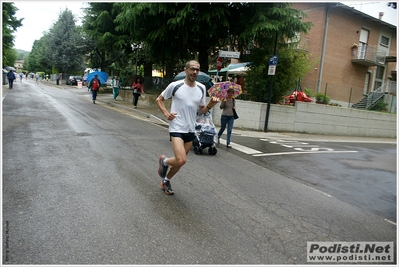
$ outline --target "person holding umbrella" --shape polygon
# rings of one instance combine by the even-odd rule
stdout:
[[[169,122],[169,132],[173,150],[174,156],[167,158],[164,154],[160,155],[158,161],[159,165],[158,169],[158,173],[162,180],[160,185],[166,194],[170,195],[174,194],[170,181],[179,170],[186,162],[188,153],[191,149],[192,143],[195,137],[195,129],[197,110],[202,114],[207,112],[219,102],[219,98],[213,97],[207,105],[206,102],[206,89],[204,85],[196,81],[200,70],[200,65],[195,59],[187,62],[184,69],[186,76],[184,80],[180,80],[170,83],[162,93],[157,97],[156,101],[157,105]],[[169,112],[165,106],[165,99],[172,98],[171,110]]]
[[[231,135],[234,123],[234,114],[233,110],[235,110],[235,100],[233,97],[234,93],[234,89],[228,89],[227,92],[227,98],[223,99],[223,100],[220,105],[220,109],[223,109],[221,117],[221,127],[218,133],[218,144],[220,144],[220,138],[223,133],[225,130],[227,124],[227,137],[226,144],[227,148],[231,148],[230,142],[231,140]]]
[[[133,102],[134,108],[137,108],[138,99],[142,92],[144,95],[144,89],[142,83],[142,81],[140,77],[137,77],[135,81],[134,81],[132,85],[133,93]]]
[[[100,88],[101,84],[100,80],[98,79],[98,75],[94,75],[94,77],[90,82],[88,88],[91,89],[92,95],[92,103],[95,104],[95,102],[99,88]]]
[[[13,89],[13,83],[16,78],[16,77],[13,71],[12,72],[11,68],[7,74],[7,76],[9,83],[9,89]]]

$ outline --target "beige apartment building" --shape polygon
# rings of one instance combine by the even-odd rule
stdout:
[[[366,108],[358,104],[368,99],[384,98],[386,102],[396,102],[396,51],[397,47],[396,32],[396,26],[392,25],[381,20],[382,14],[379,19],[370,16],[341,3],[295,2],[292,7],[302,11],[308,16],[303,18],[304,21],[310,21],[314,24],[309,33],[301,36],[299,47],[309,53],[314,64],[311,70],[301,82],[302,87],[314,92],[326,93],[331,100],[330,102],[352,107],[357,103],[358,107]]]

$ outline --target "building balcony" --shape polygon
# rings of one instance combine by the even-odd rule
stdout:
[[[362,46],[360,47],[352,48],[352,60],[351,60],[353,63],[365,66],[384,66],[385,64],[386,52],[369,46]]]

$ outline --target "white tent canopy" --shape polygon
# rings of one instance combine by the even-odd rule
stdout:
[[[248,67],[246,66],[241,66],[243,67],[234,68],[236,69],[231,69],[227,71],[227,76],[231,74],[236,75],[244,75],[248,69]]]

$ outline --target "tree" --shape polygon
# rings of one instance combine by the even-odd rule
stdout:
[[[151,56],[155,61],[166,63],[167,77],[177,73],[175,67],[180,66],[179,70],[181,70],[186,60],[192,58],[198,58],[202,71],[207,72],[209,64],[208,60],[211,56],[216,57],[217,52],[222,49],[238,51],[249,61],[256,61],[254,66],[260,67],[260,63],[267,64],[269,56],[273,53],[274,36],[279,32],[279,44],[283,44],[289,39],[295,37],[298,33],[307,32],[312,24],[303,22],[300,18],[305,15],[300,11],[291,8],[290,3],[172,3],[119,3],[114,5],[118,8],[119,14],[115,21],[120,25],[115,29],[129,30],[133,39],[142,41],[148,45]],[[267,83],[267,77],[263,76],[263,81]]]
[[[69,73],[81,73],[84,67],[84,60],[83,39],[78,27],[75,26],[75,19],[71,11],[66,9],[60,13],[58,19],[54,24],[39,40],[35,40],[31,52],[28,57],[27,64],[28,69],[33,72],[42,71],[48,73],[56,73],[60,72]]]
[[[140,41],[148,46],[150,55],[149,58],[155,62],[159,62],[166,66],[166,71],[167,77],[172,77],[177,71],[181,71],[184,64],[187,59],[198,58],[202,71],[208,72],[208,56],[211,48],[219,44],[221,40],[228,36],[228,31],[225,30],[227,25],[225,4],[213,3],[117,3],[116,6],[119,13],[115,21],[119,24],[116,29],[119,30],[128,31],[133,40]]]
[[[278,51],[278,60],[273,87],[273,92],[271,98],[271,103],[278,103],[281,99],[281,97],[293,91],[296,87],[298,81],[302,77],[310,70],[312,66],[309,61],[309,56],[305,51],[283,48]],[[271,76],[267,75],[268,71],[268,63],[261,60],[269,55],[258,51],[256,53],[260,59],[254,61],[252,66],[250,66],[251,70],[247,72],[245,83],[245,87],[248,91],[253,101],[267,102],[268,96],[268,92]]]
[[[84,53],[83,38],[75,24],[75,18],[71,11],[66,8],[63,12],[61,12],[57,21],[49,31],[47,40],[48,48],[45,52],[51,66],[58,70],[55,72],[76,73],[81,73],[84,68]]]
[[[48,73],[50,73],[52,68],[51,61],[48,57],[47,55],[51,53],[47,50],[49,50],[48,42],[48,34],[46,34],[38,40],[35,40],[33,44],[31,53],[29,54],[26,66],[31,72],[37,72],[42,71]]]
[[[296,83],[298,76],[306,68],[305,55],[293,52],[287,42],[310,29],[311,23],[300,20],[306,15],[300,11],[291,8],[291,3],[232,3],[113,3],[95,3],[96,13],[93,9],[88,12],[84,27],[89,33],[90,38],[102,41],[105,44],[105,39],[112,31],[113,43],[141,43],[146,53],[144,59],[146,63],[155,63],[166,67],[166,75],[168,79],[183,69],[185,62],[189,59],[197,59],[200,63],[202,71],[207,72],[209,58],[216,57],[217,52],[223,49],[241,52],[241,59],[254,62],[251,69],[264,70],[268,63],[269,57],[273,53],[276,34],[278,34],[278,50],[284,51],[280,63],[284,62],[284,57],[288,58],[285,69],[290,71],[293,75],[284,75],[285,86]],[[268,83],[267,71],[261,74],[252,76],[260,82],[264,85]],[[263,102],[266,95],[257,87],[253,88],[254,95],[259,95],[259,100]],[[108,53],[112,48],[115,52],[115,46],[101,45],[96,44],[96,48],[102,47],[102,53]],[[107,25],[112,25],[115,31],[107,30]],[[287,83],[288,77],[294,80]],[[290,62],[290,60],[298,60],[298,62]],[[294,68],[301,68],[301,72]]]
[[[132,52],[130,37],[122,31],[118,33],[115,29],[117,25],[114,22],[115,18],[117,15],[113,8],[115,3],[97,2],[89,2],[89,7],[85,8],[85,15],[83,19],[83,25],[82,25],[85,36],[86,46],[90,54],[90,63],[93,68],[100,68],[104,71],[111,69],[113,64],[122,65],[126,64],[128,57]]]
[[[250,54],[249,58],[252,63],[250,70],[247,74],[245,85],[251,95],[251,99],[257,101],[266,102],[268,98],[268,89],[270,82],[271,76],[267,75],[269,57],[274,55],[275,44],[277,46],[278,64],[274,82],[273,91],[271,98],[271,103],[278,103],[282,96],[295,88],[297,81],[307,73],[310,69],[311,65],[307,54],[297,49],[298,42],[297,37],[300,33],[307,33],[312,24],[302,22],[301,18],[307,15],[298,10],[292,9],[290,3],[263,3],[261,4],[251,4],[247,6],[246,12],[243,12],[242,21],[239,25],[242,25],[244,21],[247,21],[247,27],[240,29],[241,33],[237,31],[233,34],[238,36],[238,43],[248,48]]]
[[[12,2],[2,2],[3,14],[3,19],[2,42],[3,40],[2,47],[3,54],[2,59],[3,65],[14,65],[17,55],[16,51],[13,49],[14,43],[14,33],[18,27],[22,26],[22,19],[17,19],[15,16],[17,9]]]

